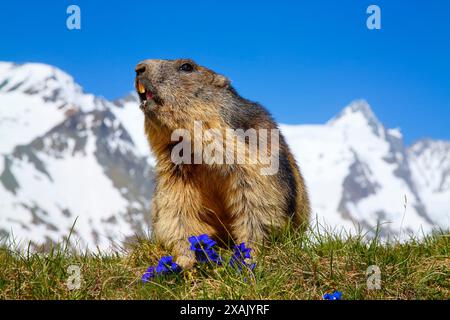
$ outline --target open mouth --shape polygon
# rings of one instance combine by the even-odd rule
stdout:
[[[143,85],[141,81],[137,80],[136,79],[136,84],[137,90],[141,103],[140,107],[142,108],[140,109],[145,109],[147,107],[155,107],[162,104],[161,101],[157,95],[151,90],[147,87]]]

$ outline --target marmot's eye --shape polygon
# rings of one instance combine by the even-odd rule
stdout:
[[[182,71],[189,72],[193,71],[193,66],[189,63],[185,63],[181,65],[179,69]]]

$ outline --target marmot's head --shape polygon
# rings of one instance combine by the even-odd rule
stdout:
[[[189,59],[179,59],[175,60],[146,60],[139,63],[135,68],[136,74],[135,84],[141,103],[141,108],[146,116],[158,122],[171,128],[176,127],[183,127],[195,120],[201,120],[209,116],[213,116],[213,108],[217,113],[217,106],[223,103],[227,95],[225,94],[228,89],[230,84],[229,80],[225,77],[197,64],[193,61]]]

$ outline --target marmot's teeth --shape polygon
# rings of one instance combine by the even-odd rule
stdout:
[[[145,93],[145,89],[141,82],[138,82],[138,92],[141,94]]]

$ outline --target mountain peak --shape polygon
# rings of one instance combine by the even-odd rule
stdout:
[[[327,124],[334,126],[356,126],[367,125],[371,128],[372,132],[379,136],[380,136],[383,131],[383,126],[374,113],[371,108],[369,104],[366,100],[362,99],[358,99],[353,101],[348,105],[335,117],[330,120]]]
[[[343,117],[353,114],[360,114],[364,116],[367,120],[379,122],[378,118],[376,116],[373,112],[369,104],[366,100],[362,99],[358,99],[353,101],[342,110],[339,114],[339,115],[329,121],[332,122],[336,122]]]
[[[20,64],[0,61],[0,94],[13,95],[20,94],[26,96],[40,97],[45,103],[49,103],[61,107],[67,107],[81,109],[85,111],[89,111],[97,108],[104,109],[106,100],[84,92],[81,86],[77,84],[72,76],[58,68],[54,66],[41,63],[26,63]]]
[[[41,63],[27,63],[19,64],[7,62],[0,62],[0,92],[5,93],[17,92],[24,93],[28,95],[33,95],[37,94],[41,96],[46,100],[54,101],[63,99],[67,101],[72,99],[78,95],[83,94],[83,90],[74,80],[72,76],[54,66]]]
[[[28,83],[33,82],[33,83],[51,78],[67,85],[73,85],[74,83],[72,76],[54,66],[49,65],[41,63],[25,63],[21,64],[6,62],[0,62],[0,66],[1,76],[0,81],[11,80],[7,82],[19,82],[19,81]],[[10,89],[12,83],[3,85]]]
[[[443,140],[436,140],[428,138],[424,138],[415,142],[414,144],[409,147],[409,151],[411,154],[420,155],[426,151],[431,150],[435,152],[445,153],[450,155],[450,142]]]

